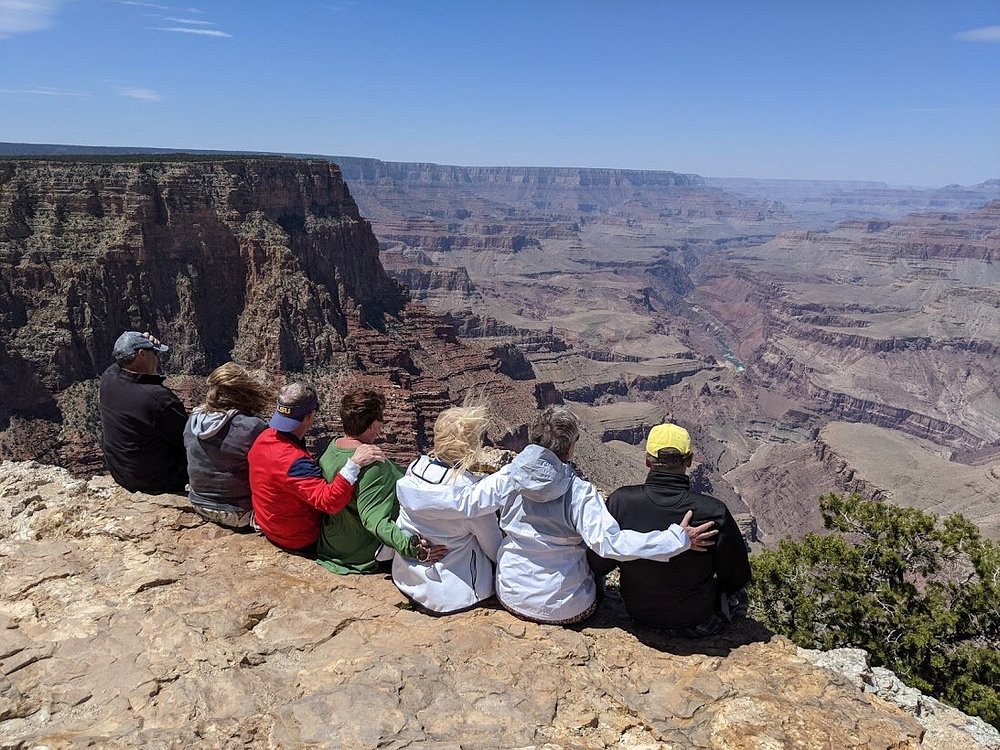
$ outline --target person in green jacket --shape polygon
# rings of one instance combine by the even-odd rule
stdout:
[[[392,462],[387,460],[372,464],[363,470],[357,483],[354,496],[346,508],[338,514],[326,516],[322,524],[317,549],[317,558],[321,565],[338,574],[371,573],[380,570],[380,559],[391,563],[391,554],[378,555],[380,548],[384,547],[406,557],[433,563],[447,553],[446,549],[418,536],[412,536],[400,530],[396,523],[399,509],[395,491],[396,482],[404,473]],[[342,397],[340,415],[345,435],[331,442],[319,461],[324,477],[330,481],[360,446],[374,443],[381,433],[386,402],[384,395],[375,389],[357,388],[349,391]]]

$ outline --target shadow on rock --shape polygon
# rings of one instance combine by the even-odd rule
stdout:
[[[634,623],[629,617],[621,597],[617,590],[609,587],[594,617],[574,629],[579,630],[618,628],[631,634],[644,645],[662,652],[682,656],[699,654],[709,656],[725,657],[739,647],[759,642],[769,642],[775,634],[760,622],[752,619],[742,619],[732,623],[728,630],[719,635],[700,639],[675,638],[661,631]]]

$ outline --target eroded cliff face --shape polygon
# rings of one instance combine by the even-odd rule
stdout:
[[[1000,444],[1000,394],[996,387],[997,332],[1000,328],[1000,298],[994,290],[999,279],[994,260],[1000,244],[1000,200],[963,215],[916,215],[897,222],[846,222],[831,232],[789,232],[762,246],[726,253],[721,262],[701,270],[698,300],[731,334],[738,350],[766,382],[809,401],[835,418],[889,427],[965,451],[976,451]]]
[[[110,362],[113,342],[124,329],[152,330],[170,345],[169,382],[191,407],[200,399],[204,374],[229,359],[267,371],[280,384],[284,373],[308,372],[329,403],[359,375],[389,390],[398,423],[395,447],[401,460],[409,460],[425,439],[424,423],[475,383],[483,396],[497,399],[498,437],[514,432],[536,405],[531,385],[512,386],[489,351],[460,343],[449,325],[409,302],[404,288],[387,276],[379,261],[377,240],[356,206],[336,166],[328,162],[272,158],[186,159],[151,160],[0,161],[0,453],[10,457],[38,458],[90,470],[101,466],[95,443],[96,420],[94,380]],[[329,408],[317,425],[317,431],[339,428]]]
[[[0,557],[6,565],[0,584],[0,745],[7,747],[103,747],[334,748],[421,747],[700,748],[822,747],[950,750],[992,748],[1000,736],[990,727],[903,686],[888,670],[870,670],[863,652],[825,654],[803,651],[750,620],[721,638],[696,641],[672,639],[631,626],[614,588],[589,626],[575,630],[526,623],[493,606],[441,619],[414,613],[386,576],[335,576],[311,561],[280,552],[259,536],[232,534],[199,519],[183,497],[130,495],[103,476],[83,482],[54,467],[4,462],[0,464]]]
[[[747,377],[774,397],[779,395],[817,414],[819,424],[857,423],[849,438],[844,429],[824,429],[825,438],[814,432],[808,445],[782,448],[762,446],[726,476],[738,487],[767,487],[760,500],[747,497],[770,541],[785,528],[817,529],[819,517],[796,496],[821,491],[853,491],[943,513],[962,512],[994,537],[998,529],[993,509],[1000,498],[1000,485],[990,478],[1000,452],[1000,392],[997,385],[997,336],[1000,329],[1000,300],[995,259],[1000,240],[1000,200],[975,210],[957,214],[928,213],[895,220],[846,221],[830,231],[790,231],[760,246],[724,251],[697,269],[695,293],[701,316],[722,331],[745,364]],[[914,447],[928,440],[944,458],[935,463]]]

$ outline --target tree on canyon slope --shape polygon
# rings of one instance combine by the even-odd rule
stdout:
[[[941,518],[922,511],[830,494],[819,499],[827,535],[808,534],[802,541],[783,540],[778,547],[752,557],[754,577],[751,594],[752,614],[777,632],[784,634],[804,648],[860,647],[869,651],[875,664],[888,667],[908,683],[1000,727],[1000,545],[982,538],[978,528],[959,514]]]

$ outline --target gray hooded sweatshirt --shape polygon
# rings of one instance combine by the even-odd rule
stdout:
[[[187,455],[190,490],[189,495],[192,504],[212,510],[235,512],[249,512],[252,508],[248,469],[247,454],[257,437],[268,426],[262,419],[232,410],[225,413],[209,411],[197,406],[187,421],[184,431],[184,442]]]
[[[503,511],[500,524],[506,535],[499,548],[496,589],[497,595],[509,609],[539,621],[559,621],[576,617],[591,607],[596,599],[596,586],[585,555],[588,547],[602,557],[618,560],[648,559],[666,561],[690,548],[690,539],[679,525],[673,524],[666,530],[643,533],[622,529],[606,509],[604,500],[594,485],[578,477],[571,466],[561,461],[552,451],[537,445],[528,445],[510,465],[510,481],[517,489]]]

